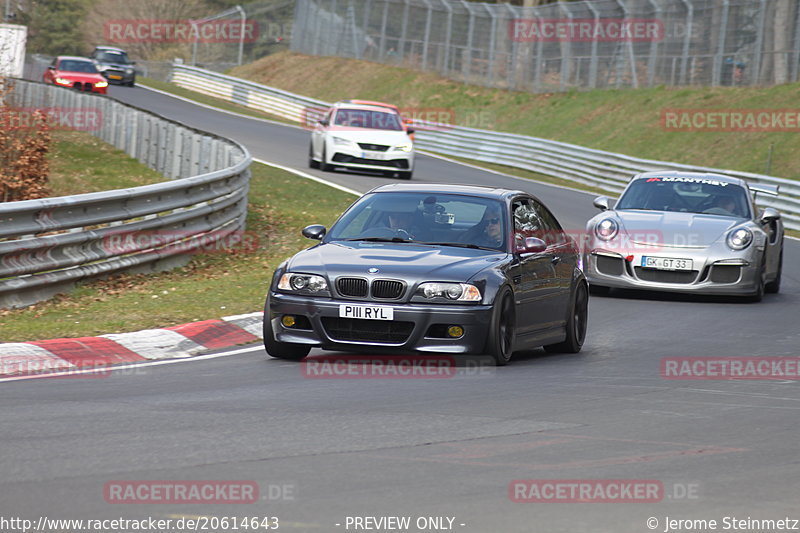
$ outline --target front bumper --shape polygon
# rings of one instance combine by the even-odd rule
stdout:
[[[126,85],[135,82],[135,78],[136,76],[135,72],[130,73],[126,73],[125,71],[109,69],[101,72],[102,75],[107,79],[109,83],[116,84],[121,84]]]
[[[365,301],[341,300],[296,296],[271,291],[264,319],[270,319],[277,341],[315,346],[331,350],[363,350],[459,354],[483,354],[492,314],[492,306],[480,305],[435,305]],[[357,304],[392,307],[394,315],[393,321],[339,318],[340,304]],[[283,315],[301,316],[308,320],[298,320],[299,327],[286,328],[281,322]],[[449,325],[460,325],[465,333],[459,338],[448,338],[444,332]]]
[[[357,146],[353,147],[349,145],[332,145],[330,151],[332,155],[329,163],[336,166],[341,166],[356,169],[387,171],[408,171],[413,169],[413,162],[414,156],[413,152],[389,149],[385,151],[376,151],[362,150]]]
[[[673,248],[664,248],[652,252],[625,254],[600,248],[593,248],[583,252],[583,264],[586,277],[590,284],[608,287],[715,295],[750,295],[757,291],[760,273],[760,264],[752,258],[750,254],[740,255],[720,253],[716,254],[707,249],[699,250],[692,250]],[[689,271],[658,270],[641,266],[644,255],[681,259],[691,259],[694,267]]]

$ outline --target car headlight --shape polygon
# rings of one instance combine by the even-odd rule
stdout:
[[[70,80],[59,77],[56,77],[54,81],[59,84],[69,85],[71,82]]]
[[[104,82],[105,81],[101,82],[97,82],[95,85],[95,86],[100,88],[109,86],[108,85],[108,82]]]
[[[405,144],[397,145],[394,150],[405,152],[410,152],[414,146],[410,143],[403,143]]]
[[[327,281],[322,276],[310,274],[288,273],[284,273],[281,278],[278,284],[278,289],[286,291],[311,293],[312,294],[328,294],[328,288]]]
[[[611,240],[618,234],[619,228],[618,223],[613,219],[607,218],[600,221],[595,227],[595,235],[602,240],[607,241]]]
[[[427,282],[421,284],[417,290],[417,295],[421,296],[427,299],[443,298],[454,301],[471,301],[469,302],[481,301],[482,297],[479,289],[473,285],[464,283],[451,283]]]
[[[332,139],[335,145],[351,145],[352,141],[348,139],[334,136],[333,135]]]
[[[131,68],[126,68],[125,72],[127,73],[125,74],[131,74],[135,71]]]
[[[738,228],[729,233],[726,240],[729,247],[733,250],[741,250],[747,248],[753,240],[753,234],[748,228]]]

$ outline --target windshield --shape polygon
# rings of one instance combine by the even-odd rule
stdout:
[[[402,126],[399,117],[396,113],[355,109],[339,109],[336,113],[334,124],[338,126],[346,126],[360,128],[376,129],[396,131],[402,131]]]
[[[58,69],[62,71],[86,73],[98,73],[93,63],[88,61],[74,60],[62,60],[59,64]]]
[[[713,179],[680,177],[651,177],[636,180],[627,189],[616,205],[616,209],[632,209],[683,212],[749,218],[750,212],[747,191],[742,187],[732,183]]]
[[[366,195],[350,208],[334,225],[325,238],[325,242],[353,240],[408,242],[505,250],[508,224],[504,204],[498,200],[455,194],[441,194],[386,192]]]
[[[99,62],[108,63],[124,64],[128,64],[129,62],[127,55],[123,52],[99,52],[96,57]]]

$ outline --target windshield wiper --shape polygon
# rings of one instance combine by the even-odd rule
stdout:
[[[400,242],[404,243],[408,243],[417,242],[410,239],[406,239],[399,237],[386,238],[378,237],[368,237],[366,238],[355,238],[343,239],[341,240],[350,242],[354,241],[358,241],[381,242],[391,242],[396,243]]]
[[[441,242],[417,242],[420,244],[438,246],[447,246],[473,249],[490,250],[488,251],[500,252],[495,248],[485,247],[470,243]]]

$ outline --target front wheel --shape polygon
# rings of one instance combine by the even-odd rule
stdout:
[[[309,168],[316,169],[318,169],[320,166],[319,162],[314,159],[313,154],[313,145],[311,142],[309,146],[308,164]]]
[[[275,339],[274,333],[270,317],[269,307],[265,306],[263,322],[263,341],[267,354],[275,358],[297,361],[301,360],[307,356],[310,351],[310,346],[299,344],[280,342]]]
[[[409,180],[411,179],[413,174],[413,170],[408,170],[410,171],[402,171],[397,173],[399,179]]]
[[[490,328],[485,349],[486,353],[492,356],[497,366],[505,366],[511,360],[515,328],[515,311],[512,292],[508,287],[504,287],[497,296],[493,307]]]
[[[586,336],[588,312],[588,291],[585,283],[579,283],[575,289],[566,326],[567,337],[563,342],[544,346],[546,351],[556,353],[577,353],[581,351]]]
[[[777,294],[780,290],[781,280],[782,274],[783,252],[783,248],[781,248],[779,259],[779,263],[775,279],[765,285],[765,293]]]
[[[333,167],[329,164],[327,162],[327,156],[326,147],[323,143],[323,149],[321,157],[321,161],[319,163],[319,169],[323,171],[331,171]]]

